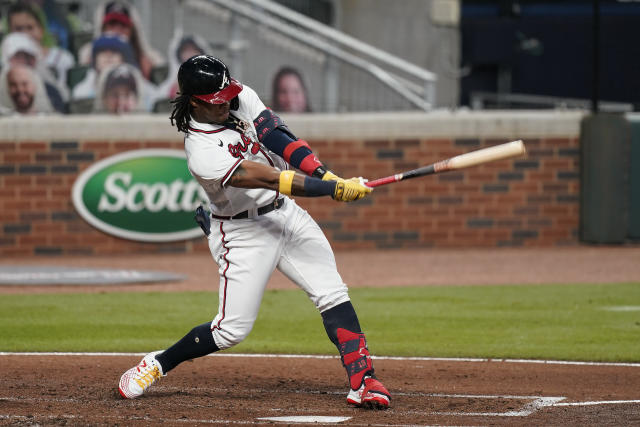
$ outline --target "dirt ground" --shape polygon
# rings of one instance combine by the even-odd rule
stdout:
[[[640,246],[613,247],[577,246],[556,248],[452,249],[418,249],[336,252],[336,261],[343,280],[351,287],[429,286],[434,285],[539,284],[560,283],[614,283],[640,281]],[[0,265],[40,265],[151,270],[174,272],[187,276],[184,281],[163,283],[116,286],[0,286],[0,293],[49,292],[159,291],[217,290],[219,277],[216,265],[208,252],[188,255],[174,254],[98,257],[52,257],[0,259]],[[274,289],[286,289],[296,287],[280,273],[275,272],[267,288]]]
[[[392,407],[386,411],[372,411],[350,407],[346,402],[347,384],[346,376],[337,358],[311,359],[306,358],[206,357],[181,365],[160,381],[144,396],[135,400],[123,400],[116,390],[120,374],[139,361],[140,357],[127,356],[0,356],[0,425],[222,425],[274,423],[260,418],[299,416],[336,416],[349,418],[339,424],[354,426],[476,425],[640,425],[640,366],[585,366],[524,363],[403,360],[375,360],[377,374],[393,394]],[[289,421],[284,424],[299,425],[303,423]]]
[[[437,360],[422,358],[376,358],[376,373],[393,394],[392,407],[384,412],[355,409],[346,405],[347,379],[337,357],[292,357],[227,355],[223,353],[180,365],[139,400],[121,400],[116,387],[120,374],[140,360],[141,355],[0,355],[0,425],[246,425],[268,423],[304,425],[303,421],[318,420],[314,424],[335,424],[356,426],[465,425],[640,425],[640,364],[594,364],[536,363],[529,361],[493,361]],[[593,283],[640,282],[640,247],[575,247],[546,249],[415,250],[336,253],[340,273],[350,287],[375,286],[482,284]],[[208,254],[96,258],[37,258],[0,260],[0,264],[25,265],[55,265],[171,271],[189,276],[184,282],[118,286],[80,287],[76,286],[34,287],[0,286],[0,293],[37,292],[67,292],[216,290],[218,272]],[[294,287],[277,273],[268,286],[273,289]],[[275,420],[273,417],[344,417],[339,421],[320,418]]]

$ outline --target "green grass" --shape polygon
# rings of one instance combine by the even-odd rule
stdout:
[[[603,361],[640,361],[640,311],[611,311],[604,308],[615,306],[640,306],[640,283],[601,285],[487,286],[352,289],[350,294],[368,338],[370,350],[377,355],[452,357],[532,358]],[[129,293],[6,295],[0,296],[0,351],[128,351],[144,352],[169,346],[196,325],[211,320],[217,310],[218,295],[214,293]],[[270,291],[265,293],[259,317],[249,338],[230,351],[243,352],[335,354],[335,350],[326,337],[319,314],[302,291]]]

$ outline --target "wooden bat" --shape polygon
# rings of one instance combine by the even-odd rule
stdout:
[[[524,155],[526,152],[525,146],[522,140],[514,141],[478,150],[463,154],[426,166],[367,182],[366,185],[370,187],[375,187],[417,177],[465,168],[493,161]]]

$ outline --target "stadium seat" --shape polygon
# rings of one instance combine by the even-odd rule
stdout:
[[[90,67],[91,66],[85,65],[79,65],[69,69],[67,72],[67,85],[69,90],[73,90],[76,85],[85,78],[86,74]]]

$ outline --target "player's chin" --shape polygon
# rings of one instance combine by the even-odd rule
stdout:
[[[214,122],[221,123],[223,123],[228,120],[230,113],[230,111],[226,111],[228,112],[222,113],[220,114],[215,117]]]

